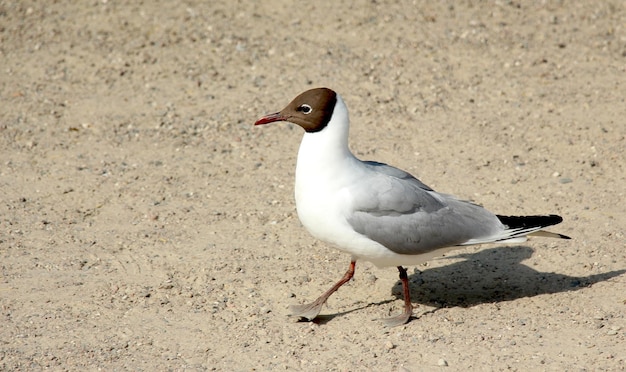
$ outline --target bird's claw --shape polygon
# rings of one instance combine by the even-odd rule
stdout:
[[[402,313],[388,318],[381,319],[382,322],[385,326],[390,328],[400,326],[406,324],[410,319],[412,315],[412,309],[404,309],[406,310]]]
[[[323,307],[324,302],[318,303],[318,300],[308,304],[298,305],[294,305],[290,306],[291,315],[311,321],[317,317],[321,311],[322,305]]]

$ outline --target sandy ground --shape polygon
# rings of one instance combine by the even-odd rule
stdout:
[[[425,2],[394,1],[256,2],[162,1],[130,2],[95,1],[0,1],[0,268],[0,370],[326,370],[347,371],[506,370],[593,371],[626,369],[626,216],[624,203],[626,187],[626,8],[623,2]],[[253,127],[256,118],[281,108],[300,92],[315,86],[329,86],[343,95],[352,115],[351,148],[359,157],[383,161],[408,170],[439,191],[470,199],[502,214],[560,213],[566,221],[552,230],[573,236],[573,241],[536,238],[522,245],[470,247],[409,270],[416,318],[405,326],[387,330],[378,320],[403,309],[397,272],[358,262],[356,278],[332,297],[318,323],[298,322],[288,316],[288,306],[314,299],[346,271],[349,257],[311,238],[298,221],[293,198],[295,159],[302,131],[291,124]]]

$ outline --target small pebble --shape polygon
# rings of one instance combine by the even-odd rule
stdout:
[[[444,359],[439,359],[438,362],[438,366],[448,366],[448,362]]]
[[[395,348],[396,347],[391,341],[387,341],[385,344],[385,348],[389,350],[391,350]]]
[[[365,277],[365,281],[368,282],[366,283],[371,285],[373,284],[377,281],[377,277],[375,275],[371,274],[370,274]]]

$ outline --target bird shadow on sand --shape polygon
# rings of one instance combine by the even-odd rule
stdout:
[[[377,307],[386,304],[394,302],[396,300],[388,299],[390,300],[385,300],[373,303],[363,304],[357,307],[355,307],[345,311],[328,314],[321,314],[316,317],[313,321],[314,323],[322,325],[327,323],[337,317],[341,317],[345,315],[365,309],[371,307]],[[299,322],[307,322],[307,320],[303,319],[298,319]],[[372,319],[375,320],[381,320],[379,319]]]
[[[625,269],[578,277],[549,272],[540,272],[521,262],[531,257],[534,251],[525,245],[487,249],[471,254],[462,254],[448,257],[452,258],[464,258],[464,260],[440,267],[432,268],[409,275],[412,302],[438,308],[453,307],[470,307],[480,304],[507,301],[539,295],[579,290],[626,273]],[[398,298],[402,299],[402,287],[399,281],[392,287],[392,293]]]
[[[470,307],[486,303],[494,303],[508,301],[545,294],[574,291],[583,289],[626,273],[626,270],[618,270],[586,276],[571,276],[550,272],[540,272],[521,262],[531,257],[534,252],[531,248],[524,246],[506,246],[482,250],[472,254],[461,254],[444,257],[439,260],[463,258],[465,260],[438,267],[429,268],[409,275],[410,293],[413,304],[434,307],[429,313],[445,308],[454,307]],[[377,302],[363,303],[359,306],[341,312],[319,315],[313,321],[318,324],[325,324],[338,317],[370,307],[376,307],[396,301],[389,299]],[[392,288],[392,294],[398,299],[403,300],[401,281],[397,281]]]

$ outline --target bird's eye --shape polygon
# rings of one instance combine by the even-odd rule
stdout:
[[[299,111],[305,114],[306,115],[310,114],[312,111],[312,109],[310,105],[306,104],[303,104],[297,108],[297,111]]]

